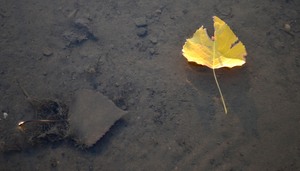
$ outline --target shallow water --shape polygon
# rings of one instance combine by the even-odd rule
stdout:
[[[93,1],[34,1],[1,0],[0,9],[0,94],[0,111],[8,114],[5,119],[1,113],[0,128],[0,170],[300,170],[300,126],[299,103],[300,57],[299,44],[300,28],[299,19],[300,1],[290,0],[243,1],[235,0],[178,0],[173,2],[153,0]],[[49,137],[45,142],[32,139],[31,131],[17,129],[17,123],[22,120],[36,119],[37,114],[25,97],[20,86],[25,89],[30,96],[42,99],[55,99],[70,105],[74,93],[80,89],[90,89],[101,92],[110,99],[120,108],[129,112],[120,121],[116,123],[104,137],[90,149],[82,149],[69,139],[51,142]],[[237,68],[216,70],[228,109],[228,115],[224,114],[222,104],[210,69],[188,63],[182,55],[181,50],[186,38],[191,37],[195,30],[203,24],[212,33],[213,25],[212,18],[215,14],[227,23],[245,45],[248,53],[246,65]]]

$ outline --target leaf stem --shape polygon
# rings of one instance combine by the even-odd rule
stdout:
[[[217,87],[218,88],[222,103],[224,108],[225,114],[227,114],[227,109],[224,98],[223,99],[223,95],[220,87],[215,73],[215,69],[213,69],[213,73],[214,77]]]
[[[223,99],[223,95],[220,87],[215,73],[215,69],[213,67],[212,71],[213,69],[213,73],[216,84],[221,98],[222,103],[224,108],[225,114],[227,114],[227,109],[224,98]],[[213,40],[214,38],[213,45],[213,65],[214,67],[214,62],[216,50],[215,51],[216,41],[214,37]]]

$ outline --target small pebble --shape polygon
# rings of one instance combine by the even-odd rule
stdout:
[[[138,17],[140,18],[136,18],[134,21],[136,26],[139,27],[143,27],[147,26],[147,24],[146,17]]]
[[[288,32],[292,29],[291,28],[290,24],[286,23],[284,25],[284,30]]]
[[[157,37],[151,36],[149,39],[152,44],[157,44],[157,40],[158,42]]]
[[[5,120],[8,116],[8,113],[4,112],[3,113],[3,117]]]
[[[44,48],[43,51],[43,55],[46,56],[50,56],[54,53],[48,48]]]
[[[155,14],[159,15],[163,12],[159,9],[157,9],[155,12]]]

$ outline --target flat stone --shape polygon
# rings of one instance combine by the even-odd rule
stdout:
[[[68,133],[68,135],[72,138],[79,144],[89,147],[93,146],[106,132],[108,132],[112,125],[123,116],[127,112],[118,108],[114,103],[101,93],[91,90],[87,90],[83,89],[85,90],[80,90],[76,93],[74,98],[70,106],[69,115],[69,121],[70,127]]]

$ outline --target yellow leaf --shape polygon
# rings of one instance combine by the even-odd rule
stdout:
[[[242,66],[245,62],[245,57],[247,54],[245,47],[241,41],[239,41],[237,37],[226,23],[219,18],[214,15],[214,29],[215,27],[214,36],[212,39],[208,36],[206,29],[202,27],[197,30],[194,34],[192,38],[188,39],[185,43],[182,50],[184,55],[188,61],[192,62],[196,62],[197,64],[204,65],[210,68],[215,69],[223,67],[227,67],[231,68],[235,66]]]
[[[209,37],[205,28],[201,27],[195,32],[192,38],[186,40],[182,50],[183,54],[189,62],[196,62],[197,64],[204,65],[212,69],[213,69],[213,73],[216,84],[219,91],[225,112],[227,114],[227,108],[223,96],[222,92],[216,77],[215,70],[216,69],[224,67],[228,67],[231,68],[235,66],[242,66],[246,62],[245,57],[247,54],[245,47],[241,41],[239,41],[237,37],[226,23],[219,18],[214,15],[214,29],[215,27],[214,36],[211,38]]]

